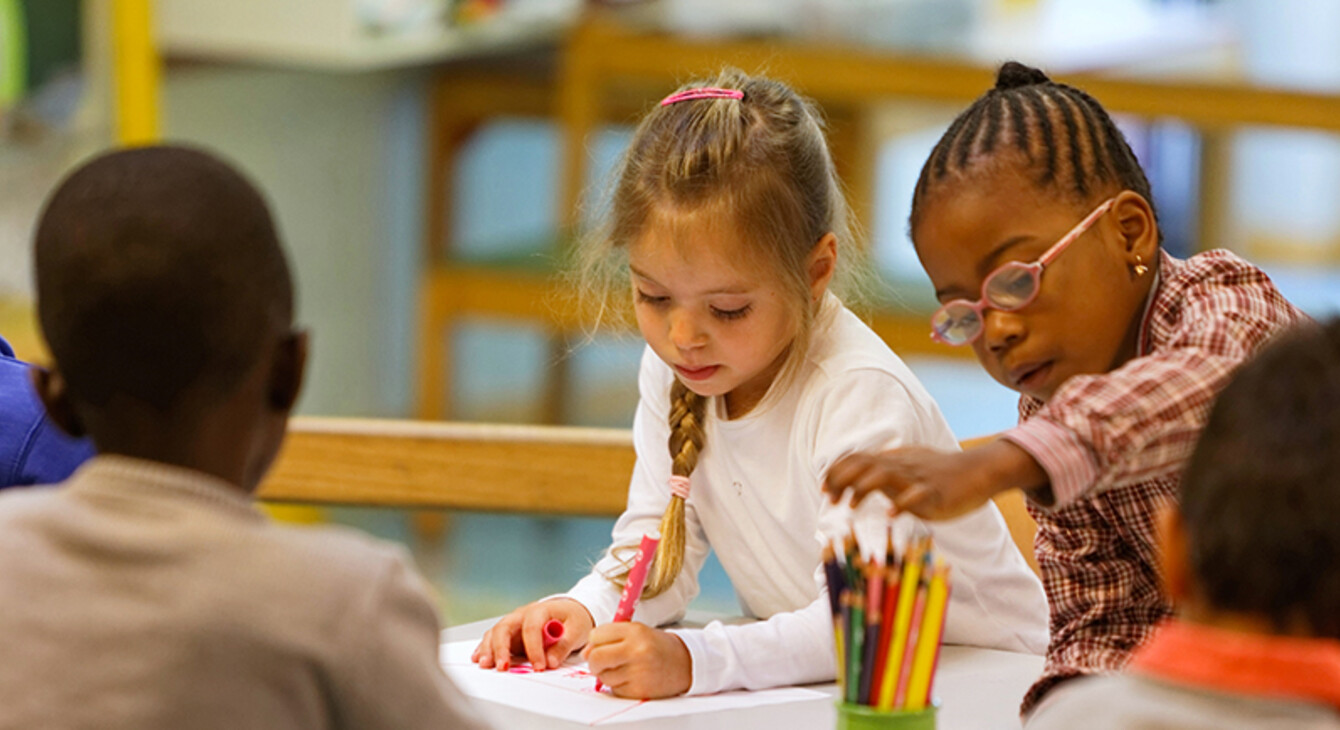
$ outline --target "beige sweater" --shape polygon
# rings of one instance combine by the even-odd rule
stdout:
[[[345,529],[285,527],[268,521],[241,491],[201,473],[118,457],[97,457],[61,486],[7,491],[0,500],[0,729],[158,729],[477,728],[482,724],[438,666],[438,621],[424,584],[399,549]]]

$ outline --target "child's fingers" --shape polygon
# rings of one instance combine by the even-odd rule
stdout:
[[[625,630],[632,622],[606,624],[596,627],[591,631],[586,645],[580,654],[587,663],[593,673],[597,671],[592,663],[594,655],[602,658],[595,661],[610,661],[610,657],[615,656],[611,652],[612,648],[621,643],[626,633]]]
[[[545,668],[550,669],[555,669],[561,666],[571,652],[564,642],[560,641],[553,644],[544,651]]]
[[[491,630],[491,651],[493,659],[492,665],[500,671],[505,671],[509,668],[512,649],[520,623],[514,612],[502,620]]]
[[[604,686],[608,687],[613,694],[618,697],[628,697],[629,683],[631,671],[625,664],[599,671],[592,671]]]
[[[542,671],[548,668],[548,663],[543,643],[543,626],[551,617],[547,611],[536,605],[526,612],[520,632],[525,655],[535,671]]]
[[[484,666],[491,665],[492,661],[490,638],[491,629],[485,632],[479,643],[473,651],[471,657],[471,661]]]
[[[829,470],[825,478],[824,489],[828,494],[830,503],[836,504],[848,487],[870,469],[874,460],[872,454],[858,453],[846,456],[836,462]]]
[[[624,649],[622,640],[598,645],[589,645],[584,652],[589,671],[601,679],[602,683],[606,683],[605,674],[612,670],[626,666],[628,662],[627,653]]]
[[[588,640],[588,650],[592,647],[596,647],[623,641],[645,629],[644,625],[638,622],[627,621],[629,622],[615,622],[596,627],[591,631]]]
[[[852,506],[856,506],[870,493],[876,491],[883,491],[897,503],[900,494],[911,486],[911,485],[901,472],[890,467],[886,461],[871,462],[868,467],[850,481],[851,499]]]
[[[575,637],[566,635],[545,650],[548,669],[554,669],[560,667],[572,652],[576,641]]]
[[[501,657],[505,658],[507,654],[499,655],[496,650],[495,643],[499,635],[507,636],[508,632],[506,625],[510,618],[510,614],[502,619],[485,633],[473,653],[471,658],[482,668],[492,668]]]

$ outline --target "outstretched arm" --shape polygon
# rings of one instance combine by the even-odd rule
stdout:
[[[833,503],[850,489],[853,504],[858,503],[873,491],[885,492],[893,502],[893,512],[906,511],[926,519],[941,520],[962,516],[980,507],[998,493],[1014,488],[1036,490],[1047,487],[1048,475],[1028,452],[1010,441],[996,439],[961,452],[948,452],[922,446],[908,446],[879,452],[851,454],[838,461],[826,474],[824,488]]]

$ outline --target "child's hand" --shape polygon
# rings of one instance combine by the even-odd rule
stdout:
[[[509,669],[512,656],[525,656],[536,671],[558,668],[572,652],[585,644],[594,624],[592,617],[582,604],[570,598],[557,598],[532,603],[517,609],[505,616],[484,635],[470,658],[482,668],[497,668],[500,672]],[[543,627],[550,619],[557,619],[565,625],[562,637],[546,650],[543,645]]]
[[[852,454],[838,461],[828,472],[824,488],[834,504],[849,487],[853,491],[852,504],[858,504],[870,491],[879,490],[888,495],[894,503],[893,512],[909,512],[924,519],[943,520],[961,516],[981,506],[995,494],[1016,487],[1028,489],[1047,484],[1047,475],[1032,457],[1011,442],[999,439],[963,452],[943,452],[921,446],[912,446],[876,453]]]
[[[679,695],[688,691],[692,683],[692,660],[687,648],[679,638],[672,633],[652,628],[638,622],[617,622],[600,626],[590,633],[590,641],[583,653],[591,671],[620,698],[654,699]]]

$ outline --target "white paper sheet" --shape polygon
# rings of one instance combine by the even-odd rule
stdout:
[[[735,691],[706,696],[682,697],[650,701],[619,699],[606,691],[599,693],[594,690],[595,678],[587,670],[586,664],[575,655],[560,669],[543,672],[531,672],[525,662],[507,673],[482,669],[470,661],[470,656],[478,641],[470,640],[444,643],[441,648],[441,661],[445,670],[460,689],[469,696],[515,707],[535,713],[594,726],[632,722],[654,718],[678,716],[765,705],[828,698],[827,693],[805,688],[782,688],[754,691]]]

